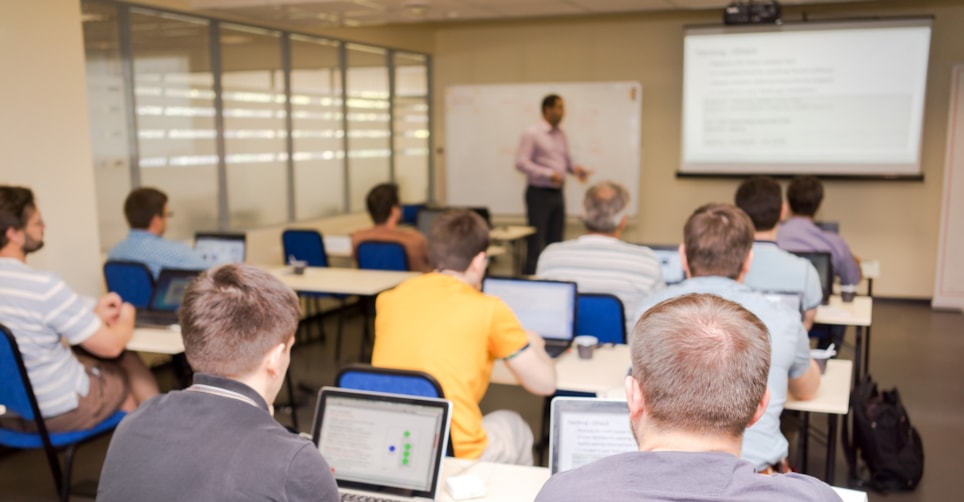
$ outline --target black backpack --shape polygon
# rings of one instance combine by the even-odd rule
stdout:
[[[921,440],[918,432],[911,424],[896,388],[880,392],[872,378],[868,374],[857,383],[851,395],[853,430],[853,442],[844,426],[844,445],[848,452],[848,462],[856,458],[853,448],[858,449],[870,473],[869,479],[862,481],[865,486],[878,492],[914,490],[923,476],[924,458]],[[851,464],[850,473],[857,474],[856,466]]]

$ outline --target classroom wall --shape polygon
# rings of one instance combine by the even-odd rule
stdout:
[[[701,11],[445,25],[437,27],[434,56],[436,145],[445,148],[444,88],[452,85],[469,84],[567,81],[640,81],[644,92],[641,138],[640,215],[626,238],[642,242],[680,242],[683,222],[693,209],[708,201],[731,201],[739,180],[707,179],[679,179],[674,175],[679,165],[683,26],[690,24],[720,23],[719,11]],[[875,283],[875,293],[884,296],[929,298],[933,292],[951,65],[964,60],[964,6],[946,1],[901,0],[847,5],[816,5],[806,9],[811,20],[846,17],[935,15],[923,137],[923,182],[863,181],[827,181],[826,200],[817,218],[841,222],[842,233],[857,255],[881,261],[881,279]],[[437,186],[444,190],[445,155],[436,154]],[[784,7],[784,19],[801,19],[801,8]],[[518,191],[521,198],[524,186],[505,188]]]
[[[57,272],[79,293],[93,295],[103,290],[89,130],[80,8],[78,0],[0,1],[0,67],[8,70],[0,80],[0,150],[0,183],[22,185],[33,188],[47,228],[44,249],[27,259],[32,266]]]

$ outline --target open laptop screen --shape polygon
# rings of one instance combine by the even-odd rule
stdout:
[[[314,439],[319,450],[330,466],[340,488],[433,498],[438,484],[438,477],[447,442],[450,404],[446,400],[328,388],[324,388],[320,394],[314,427]]]
[[[552,474],[580,467],[604,457],[639,450],[630,428],[628,405],[623,401],[588,398],[569,398],[555,397],[551,405],[550,466]]]
[[[199,271],[176,270],[168,269],[162,269],[157,281],[151,300],[149,307],[151,310],[162,311],[176,311],[179,307],[183,296],[188,285],[199,275]]]
[[[488,277],[483,282],[483,292],[497,297],[503,300],[515,314],[524,328],[538,334],[543,338],[549,340],[569,340],[573,338],[575,327],[575,316],[577,292],[576,284],[572,282]]]
[[[246,243],[244,234],[197,233],[195,237],[194,246],[195,251],[200,255],[205,262],[213,266],[229,263],[243,263],[245,258]]]
[[[656,254],[660,261],[664,282],[667,284],[675,284],[681,282],[686,279],[681,259],[678,245],[646,245]]]

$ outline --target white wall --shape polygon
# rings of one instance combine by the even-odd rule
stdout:
[[[78,0],[43,0],[39,1],[0,1],[0,67],[6,70],[0,81],[0,167],[0,183],[28,186],[34,190],[47,227],[46,248],[28,258],[29,265],[58,272],[78,293],[93,295],[103,290],[89,130],[80,4]]]

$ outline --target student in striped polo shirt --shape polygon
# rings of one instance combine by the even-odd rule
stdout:
[[[626,225],[629,194],[625,187],[612,181],[602,181],[589,188],[583,198],[584,213],[582,217],[587,233],[576,239],[549,245],[539,257],[536,273],[539,278],[575,281],[581,293],[606,293],[616,295],[623,303],[626,316],[626,333],[631,333],[636,320],[635,313],[640,305],[653,293],[665,287],[659,259],[652,250],[647,247],[622,241],[620,237]]]
[[[31,268],[25,262],[26,256],[43,247],[44,223],[31,190],[22,187],[0,186],[0,322],[12,331],[23,354],[28,373],[48,428],[52,431],[69,431],[89,428],[120,409],[131,411],[141,402],[159,392],[151,373],[136,355],[124,350],[133,332],[135,309],[111,292],[95,302],[87,301],[76,294],[55,274]],[[33,424],[16,417],[5,416],[0,419],[6,428],[29,430]]]

